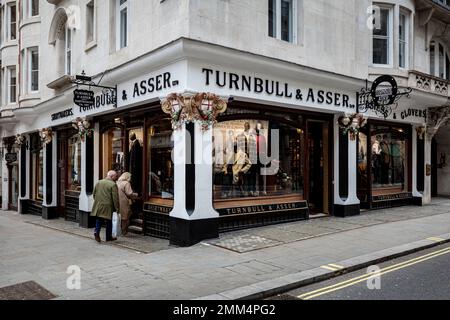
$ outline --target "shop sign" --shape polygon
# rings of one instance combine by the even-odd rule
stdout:
[[[77,89],[74,92],[74,103],[80,107],[81,108],[90,108],[94,106],[95,100],[94,93],[93,91]]]
[[[334,107],[341,107],[351,109],[355,109],[355,104],[350,103],[350,96],[337,92],[320,88],[303,88],[295,87],[290,83],[278,81],[272,79],[233,73],[210,69],[206,68],[202,68],[202,72],[206,86],[210,86],[214,84],[220,88],[232,90],[240,92],[246,92],[254,94],[263,94],[278,98],[288,99],[300,102],[323,105]]]
[[[413,89],[409,88],[400,93],[396,79],[389,75],[382,75],[375,80],[372,85],[370,91],[366,86],[366,88],[357,93],[357,113],[366,113],[370,110],[374,112],[377,115],[382,116],[386,119],[392,115],[396,118],[396,114],[394,112],[398,106],[398,102],[403,95],[409,97]]]
[[[52,114],[51,117],[52,121],[56,121],[57,120],[62,119],[73,116],[74,115],[73,110],[72,108],[66,110]]]
[[[8,164],[16,162],[18,159],[17,153],[6,153],[5,156],[5,160]]]
[[[307,204],[304,200],[303,202],[288,203],[280,204],[259,205],[249,206],[236,207],[230,208],[218,209],[219,214],[222,216],[238,215],[249,214],[266,213],[277,212],[285,212],[290,211],[297,212],[301,212],[307,208]]]

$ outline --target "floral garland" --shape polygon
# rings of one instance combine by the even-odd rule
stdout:
[[[193,96],[186,97],[178,94],[170,94],[162,103],[162,108],[164,112],[171,115],[172,126],[173,130],[178,130],[185,124],[197,121],[201,124],[203,132],[208,131],[217,121],[217,116],[221,113],[225,111],[227,107],[227,103],[219,97],[210,93],[200,93]]]
[[[48,128],[44,128],[40,130],[40,135],[42,143],[44,143],[47,145],[51,143],[53,138],[53,133],[52,129]]]
[[[78,130],[78,134],[80,138],[83,143],[87,137],[91,138],[94,132],[94,131],[91,127],[91,126],[90,122],[86,120],[81,118],[76,118],[72,123],[73,127],[77,130]]]
[[[338,119],[338,123],[341,129],[343,129],[343,134],[345,135],[350,134],[350,139],[355,142],[357,136],[362,128],[367,124],[367,119],[366,119],[360,114],[352,114],[350,115],[346,115],[342,116]]]
[[[16,136],[15,142],[18,147],[20,147],[25,143],[26,139],[26,137],[24,135],[18,134]]]

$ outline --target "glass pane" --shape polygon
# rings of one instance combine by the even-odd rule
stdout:
[[[389,48],[388,39],[378,39],[374,38],[373,41],[373,63],[376,64],[389,64],[389,60],[388,56]]]
[[[436,75],[435,64],[435,44],[433,41],[430,45],[430,74],[432,75]]]
[[[109,170],[114,170],[120,175],[125,172],[125,166],[124,141],[125,137],[122,129],[118,128],[112,128],[103,134],[102,140],[103,148],[103,159],[102,172],[105,177]]]
[[[379,25],[376,23],[379,21],[374,20],[374,26],[373,33],[374,35],[383,36],[389,36],[389,9],[380,9],[380,18]]]
[[[129,133],[129,151],[128,162],[129,164],[128,171],[131,175],[131,184],[132,188],[135,193],[142,194],[142,187],[144,178],[143,173],[143,160],[144,130],[141,126],[140,128],[132,128]]]
[[[38,52],[37,50],[33,50],[32,52],[31,50],[31,90],[34,91],[38,91],[39,89],[39,57]]]
[[[272,37],[276,37],[276,0],[269,0],[269,36]]]
[[[16,38],[17,33],[16,24],[16,6],[14,5],[13,4],[10,8],[10,15],[11,33],[11,40],[15,40]]]
[[[38,199],[43,199],[44,191],[44,176],[43,172],[44,164],[44,155],[43,148],[40,149],[38,156],[38,167],[37,171],[38,175],[37,186],[38,189],[37,196]]]
[[[127,47],[128,42],[127,35],[128,37],[127,30],[127,10],[126,8],[120,11],[120,33],[121,31],[120,38],[120,42],[121,48]]]
[[[445,64],[444,57],[444,49],[442,45],[440,43],[439,45],[439,76],[440,78],[444,78],[445,72],[445,67],[444,62]]]
[[[448,55],[446,53],[446,79],[449,80],[450,80],[450,60]]]
[[[39,14],[39,0],[31,0],[31,7],[32,5],[31,11],[31,15],[34,16],[40,15]]]
[[[373,195],[387,194],[391,194],[408,191],[408,159],[407,136],[404,129],[384,126],[375,126],[372,132],[371,140],[372,142],[372,153],[371,157],[372,167],[372,175]]]
[[[10,201],[10,205],[15,208],[19,207],[18,206],[19,190],[19,177],[18,166],[17,164],[12,166],[11,179],[11,192],[12,192]]]
[[[406,43],[402,42],[400,42],[399,47],[399,65],[401,68],[405,68],[406,66]]]
[[[281,34],[282,40],[292,42],[293,28],[293,7],[292,0],[281,0]]]
[[[150,198],[155,198],[172,199],[174,196],[174,168],[172,158],[172,153],[174,144],[172,137],[172,127],[170,119],[165,119],[160,122],[154,124],[147,130],[148,152],[148,167],[149,169],[147,178],[148,180],[148,194]]]
[[[254,197],[268,197],[294,195],[301,199],[304,193],[303,162],[303,143],[305,138],[303,130],[291,127],[287,125],[273,121],[261,120],[235,120],[219,123],[214,127],[214,196],[216,200],[237,199],[242,199]]]
[[[358,136],[358,166],[357,171],[358,169],[358,195],[359,199],[363,202],[367,202],[367,189],[369,185],[368,180],[368,174],[367,170],[368,162],[368,156],[367,152],[368,148],[367,142],[368,144],[367,134],[360,132]]]
[[[81,191],[81,142],[78,134],[69,138],[68,147],[68,166],[67,170],[68,174],[68,180],[67,189],[73,191]]]
[[[406,41],[406,34],[407,30],[406,17],[404,14],[400,14],[399,29],[399,37],[400,41]]]

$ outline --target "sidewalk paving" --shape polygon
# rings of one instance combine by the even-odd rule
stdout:
[[[332,263],[348,267],[362,266],[380,259],[435,244],[436,240],[425,240],[431,237],[450,239],[450,199],[435,199],[432,205],[421,207],[406,207],[366,212],[360,216],[343,219],[331,217],[223,234],[220,239],[208,241],[189,248],[177,248],[169,246],[167,241],[136,236],[125,244],[113,245],[98,244],[89,236],[90,230],[79,231],[74,225],[68,227],[64,221],[43,222],[39,217],[23,216],[10,212],[0,212],[0,288],[30,281],[34,281],[61,299],[199,299],[225,299],[251,297],[260,297],[263,292],[268,293],[287,286],[330,276],[331,272],[319,267]],[[69,290],[65,284],[69,276],[66,272],[70,265],[78,265],[81,269],[82,290]],[[148,250],[143,250],[144,243],[149,243]]]

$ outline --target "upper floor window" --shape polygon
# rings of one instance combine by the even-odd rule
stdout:
[[[399,68],[408,68],[409,56],[409,14],[401,10],[399,17]]]
[[[96,29],[95,21],[96,17],[95,10],[95,0],[91,0],[86,6],[86,42],[87,44],[91,43],[95,41],[95,31],[96,33],[95,27]]]
[[[382,6],[374,5],[380,8],[378,13],[375,9],[373,12],[374,16],[373,43],[373,64],[378,65],[392,65],[393,47],[393,29],[392,8]],[[377,18],[379,19],[377,22]]]
[[[6,37],[8,41],[12,40],[16,40],[17,36],[17,7],[15,3],[12,3],[7,5],[7,22],[6,24],[7,28],[7,32]]]
[[[65,74],[67,75],[71,75],[72,73],[72,30],[67,26],[66,25],[65,34],[65,54],[64,58],[65,62]]]
[[[16,67],[15,66],[11,66],[7,68],[7,80],[8,78],[7,85],[7,98],[8,96],[7,102],[10,103],[16,103],[17,99],[17,92],[16,90],[17,86],[17,82]]]
[[[40,15],[39,14],[39,0],[25,0],[27,3],[27,11],[28,17],[32,17]]]
[[[129,24],[128,20],[129,8],[128,10],[129,4],[129,0],[116,0],[116,37],[117,51],[128,46],[128,34]]]
[[[297,20],[296,16],[297,8],[297,0],[268,0],[269,30],[269,36],[285,41],[290,42],[296,42],[296,30]]]
[[[28,74],[29,84],[29,91],[31,92],[35,92],[39,91],[39,54],[38,49],[39,48],[35,47],[34,48],[30,48],[28,51],[28,62],[29,70]]]
[[[431,41],[430,46],[430,74],[434,76],[449,80],[450,80],[450,61],[447,49],[443,44],[437,41]]]

